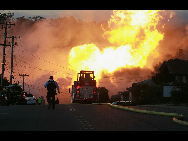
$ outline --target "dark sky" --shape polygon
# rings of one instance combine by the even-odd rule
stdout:
[[[111,13],[112,15],[112,10],[4,10],[0,10],[1,13],[13,12],[15,15],[15,17],[25,16],[26,17],[38,16],[42,16],[46,18],[55,18],[62,17],[67,16],[65,17],[73,16],[77,19],[80,19],[84,21],[93,21],[93,20],[98,22],[103,21],[108,21],[108,18],[109,20]],[[188,23],[188,10],[172,10],[175,14],[173,18],[172,18],[170,22],[173,24],[181,25],[187,23]]]
[[[175,13],[174,17],[169,21],[172,23],[178,25],[184,25],[188,23],[188,10],[173,10],[174,14]]]
[[[42,16],[46,18],[53,18],[64,17],[64,16],[68,17],[72,16],[76,18],[76,19],[80,19],[84,21],[93,21],[93,20],[98,22],[103,21],[107,21],[109,19],[112,12],[112,10],[4,10],[0,10],[1,13],[5,12],[6,13],[10,11],[10,12],[14,13],[15,17],[19,17],[23,16],[27,17],[38,16]]]

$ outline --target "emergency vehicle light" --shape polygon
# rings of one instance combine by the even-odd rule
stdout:
[[[94,89],[93,93],[96,94],[96,87],[94,87]]]
[[[79,89],[82,87],[80,86],[75,87],[78,89]]]

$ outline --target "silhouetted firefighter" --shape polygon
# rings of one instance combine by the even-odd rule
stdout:
[[[59,87],[57,83],[57,82],[53,80],[53,75],[52,77],[51,75],[49,79],[51,79],[44,84],[45,89],[46,87],[48,91],[47,94],[47,100],[49,107],[48,105],[48,109],[50,109],[52,103],[52,109],[55,109],[55,95],[57,95],[56,91],[56,87],[57,88],[59,95],[60,93]]]

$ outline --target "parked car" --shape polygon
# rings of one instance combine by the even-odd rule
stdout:
[[[114,105],[129,106],[131,105],[131,101],[118,101],[111,103]]]
[[[26,102],[25,97],[21,87],[21,85],[15,84],[7,86],[6,85],[6,90],[4,90],[4,94],[6,101],[6,105],[11,105],[9,104],[14,105],[16,105],[14,104],[19,105],[25,105],[27,101]]]
[[[27,105],[36,105],[36,97],[31,94],[29,94],[25,93],[25,98],[27,102]]]
[[[2,94],[0,91],[0,105],[3,105],[1,106],[6,105],[6,106],[10,105],[10,102],[7,97],[7,92],[6,94],[3,90]]]

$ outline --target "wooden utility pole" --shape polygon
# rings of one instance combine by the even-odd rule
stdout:
[[[18,75],[23,77],[23,92],[24,90],[24,76],[30,76],[25,74],[24,74],[20,74]]]
[[[6,44],[7,32],[7,27],[9,27],[10,29],[11,25],[14,25],[15,27],[15,23],[13,24],[10,23],[12,22],[7,23],[6,21],[4,28],[5,28],[4,37],[4,44],[0,44],[1,45],[3,46],[3,59],[1,65],[2,63],[2,68],[1,81],[1,89],[3,89],[3,81],[4,73],[5,67],[4,69],[5,63],[5,55],[6,57],[5,50],[6,46],[10,46],[12,45],[8,45]],[[3,24],[5,23],[0,23]],[[2,27],[3,29],[3,26]]]
[[[11,37],[6,37],[8,38],[12,38],[12,43],[11,56],[11,67],[10,80],[10,85],[12,85],[12,77],[14,80],[13,73],[13,53],[14,43],[14,39],[17,38],[21,38],[19,37],[13,36]],[[15,46],[17,43],[18,42],[15,42]]]

